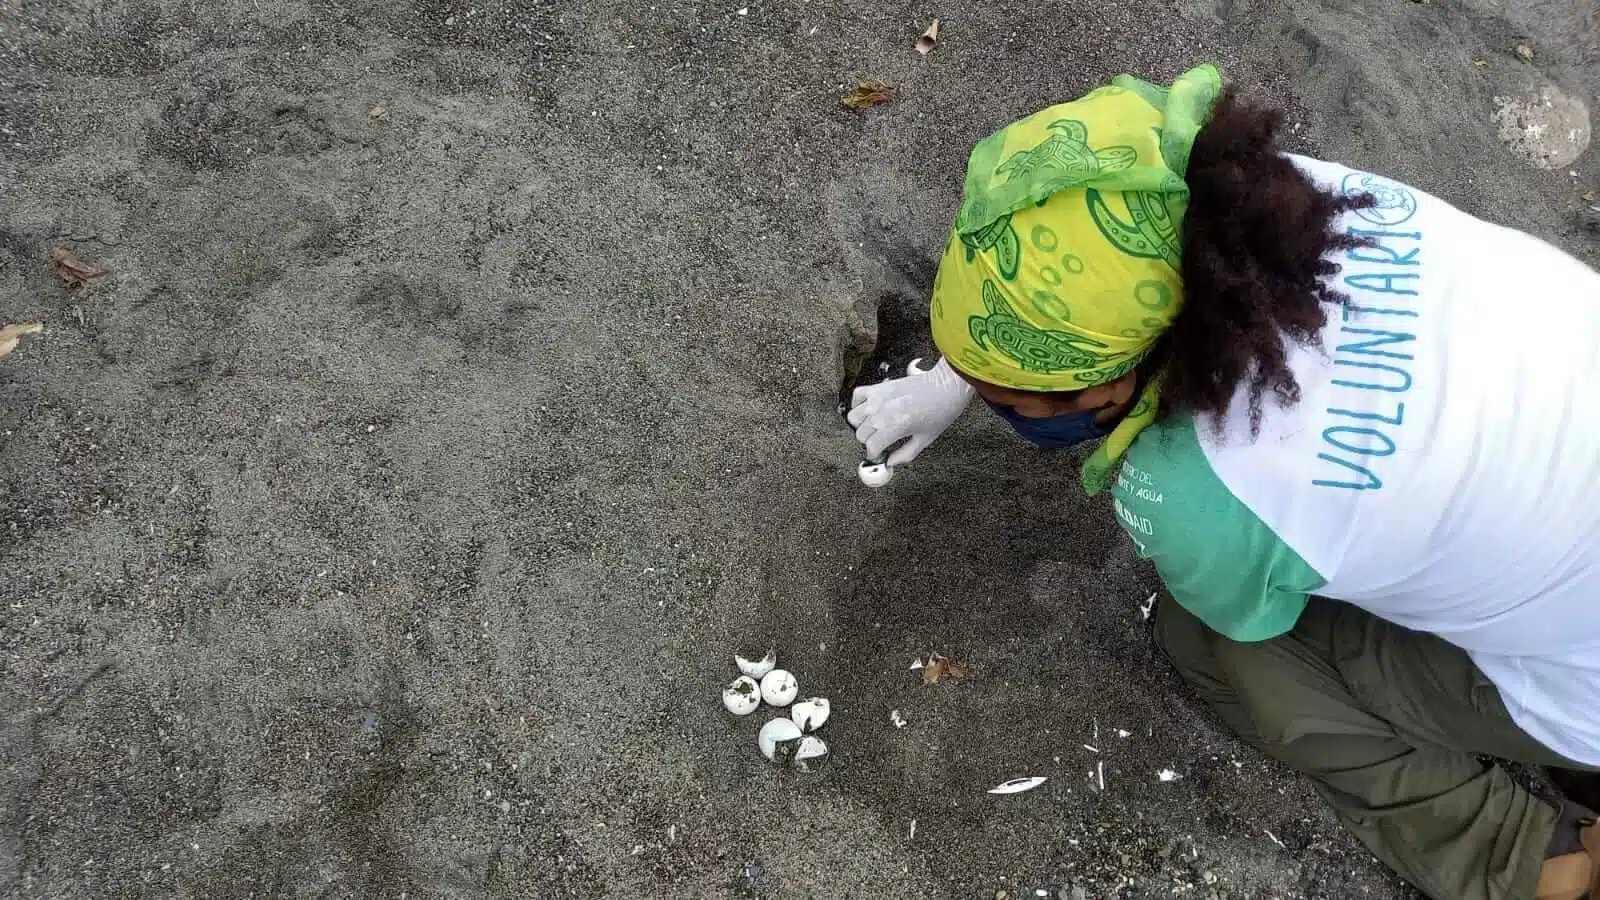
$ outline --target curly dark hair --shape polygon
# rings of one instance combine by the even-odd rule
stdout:
[[[1156,351],[1166,370],[1160,393],[1162,416],[1180,410],[1221,416],[1239,390],[1248,386],[1252,432],[1259,430],[1263,397],[1269,392],[1287,406],[1299,402],[1299,386],[1286,362],[1285,338],[1302,345],[1313,343],[1326,323],[1328,307],[1347,300],[1322,280],[1340,271],[1329,255],[1368,244],[1334,228],[1342,213],[1372,206],[1372,198],[1342,196],[1320,189],[1283,154],[1278,139],[1283,113],[1244,102],[1231,88],[1224,92],[1194,145],[1186,176],[1191,195],[1183,232],[1182,274],[1186,301]]]

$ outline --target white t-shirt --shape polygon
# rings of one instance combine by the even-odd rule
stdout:
[[[1115,503],[1123,525],[1157,566],[1177,598],[1220,631],[1243,640],[1264,639],[1291,629],[1310,593],[1346,601],[1402,626],[1436,634],[1465,649],[1498,689],[1518,725],[1552,749],[1580,763],[1600,765],[1600,414],[1593,388],[1600,383],[1600,274],[1536,238],[1478,220],[1421,191],[1334,164],[1296,157],[1296,164],[1326,188],[1378,197],[1378,207],[1347,214],[1339,227],[1376,241],[1376,246],[1337,254],[1342,270],[1329,281],[1350,299],[1345,310],[1332,309],[1319,347],[1288,349],[1303,397],[1288,410],[1265,398],[1260,434],[1252,438],[1244,391],[1216,431],[1210,422],[1163,422],[1136,441],[1118,482]],[[1213,503],[1163,503],[1180,482],[1191,499],[1206,478],[1220,485]]]

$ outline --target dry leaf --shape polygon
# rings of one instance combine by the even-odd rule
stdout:
[[[1488,59],[1474,59],[1472,62],[1474,66],[1482,68],[1491,65]]]
[[[1526,62],[1532,62],[1535,56],[1535,52],[1531,46],[1527,44],[1518,44],[1515,48],[1515,55],[1519,58]]]
[[[58,247],[51,252],[51,258],[55,266],[56,273],[69,288],[75,288],[89,284],[92,279],[103,277],[106,271],[83,262],[67,249]]]
[[[851,109],[860,110],[888,101],[893,89],[892,85],[873,79],[861,79],[851,93],[844,95],[842,99],[842,104]]]
[[[32,324],[0,326],[0,359],[8,356],[18,345],[20,338],[24,335],[41,333],[43,329],[42,323],[30,323]]]
[[[917,52],[923,55],[930,53],[936,46],[939,38],[940,28],[940,20],[934,19],[930,25],[918,39],[915,45]]]
[[[929,685],[936,683],[943,678],[961,678],[965,673],[964,667],[954,662],[944,655],[937,653],[933,653],[922,671],[923,683]]]

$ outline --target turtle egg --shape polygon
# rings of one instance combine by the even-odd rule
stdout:
[[[829,758],[829,750],[825,742],[820,738],[814,735],[805,735],[799,741],[794,750],[792,761],[792,767],[801,772],[808,773],[819,771]]]
[[[797,744],[803,736],[798,726],[787,717],[778,717],[765,723],[758,734],[758,742],[761,752],[767,759],[787,763],[797,748]]]
[[[869,461],[862,461],[858,466],[858,476],[861,482],[867,487],[876,488],[887,485],[893,477],[893,469],[888,465],[881,463],[873,463]]]
[[[760,684],[760,698],[771,706],[780,707],[789,705],[797,697],[798,687],[796,679],[789,671],[782,669],[773,669],[762,677]]]
[[[735,715],[742,716],[752,713],[759,707],[761,696],[760,685],[752,678],[742,675],[725,688],[722,695],[723,702],[728,711]]]
[[[751,678],[759,680],[774,669],[776,664],[776,655],[774,650],[770,649],[760,659],[754,660],[739,655],[735,656],[736,664],[742,673]]]
[[[830,712],[830,703],[826,698],[815,697],[795,702],[791,709],[790,715],[794,722],[805,732],[812,732],[821,727],[828,719]]]

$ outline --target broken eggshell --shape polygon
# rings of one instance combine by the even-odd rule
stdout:
[[[762,753],[767,759],[786,764],[791,760],[803,735],[798,725],[786,717],[778,717],[765,723],[758,734],[758,744]]]
[[[730,684],[722,693],[722,700],[728,711],[737,716],[749,715],[759,707],[761,698],[760,685],[750,676],[741,675]]]
[[[786,706],[793,702],[798,693],[798,685],[794,676],[785,669],[774,669],[761,678],[760,687],[762,700],[772,706],[779,707]]]
[[[830,703],[826,698],[814,697],[794,703],[790,713],[792,720],[805,732],[811,732],[816,730],[826,723],[831,712]]]
[[[885,486],[892,480],[894,473],[892,468],[886,464],[863,460],[858,466],[858,477],[863,485],[872,488],[877,488]]]
[[[1019,793],[1031,790],[1041,785],[1047,781],[1046,777],[1034,776],[1036,777],[1023,777],[1011,779],[986,791],[991,794],[1010,794]]]
[[[757,680],[761,679],[774,669],[776,665],[776,655],[774,650],[769,649],[759,660],[752,660],[741,655],[736,655],[735,660],[737,666],[743,675]]]
[[[826,763],[829,757],[829,750],[825,742],[820,738],[814,735],[804,735],[795,747],[792,760],[792,767],[801,772],[808,773],[819,771]]]

